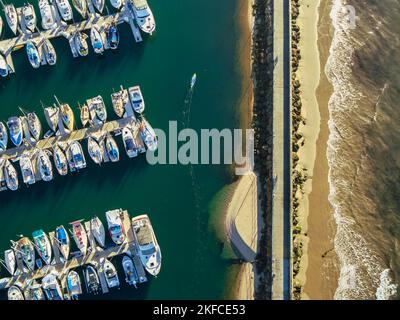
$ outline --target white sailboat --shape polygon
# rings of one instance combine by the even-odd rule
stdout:
[[[91,158],[95,163],[100,165],[102,163],[103,159],[103,154],[101,148],[99,144],[93,137],[89,137],[88,140],[88,152]]]
[[[119,161],[119,150],[114,138],[109,134],[108,134],[105,140],[106,149],[108,157],[110,158],[111,162],[115,162]]]
[[[11,275],[14,275],[16,268],[16,260],[14,251],[11,249],[7,249],[9,250],[5,250],[4,255],[4,259],[7,269]]]
[[[50,65],[55,65],[57,61],[57,55],[55,50],[49,39],[45,39],[43,45],[45,56],[46,62]]]
[[[121,216],[122,212],[119,208],[115,210],[111,210],[106,212],[106,216],[107,220],[109,233],[111,237],[111,238],[115,244],[120,245],[126,240],[126,238],[124,226],[122,222]]]
[[[38,170],[42,179],[42,180],[47,182],[52,180],[53,179],[53,175],[52,166],[49,157],[46,152],[47,151],[41,150],[38,155],[37,160],[37,162]]]
[[[7,77],[9,73],[9,67],[7,62],[3,54],[1,52],[0,55],[0,76],[3,77]]]
[[[6,20],[10,28],[14,34],[17,34],[18,28],[19,18],[18,20],[18,15],[15,8],[14,4],[8,4],[4,6],[4,10],[6,18]]]
[[[41,21],[42,27],[44,30],[48,30],[53,29],[57,26],[56,17],[56,11],[55,7],[51,4],[49,4],[48,0],[39,0],[39,7],[41,15]]]
[[[23,182],[28,185],[34,184],[36,181],[32,163],[30,158],[27,154],[23,154],[19,159],[19,162],[23,178]]]
[[[6,182],[7,188],[13,191],[17,190],[19,186],[18,178],[17,173],[14,167],[8,159],[5,161],[4,168],[4,174]]]
[[[114,265],[107,259],[105,259],[103,269],[104,267],[104,272],[106,279],[107,284],[110,289],[115,287],[119,287],[120,283],[119,282],[117,271]]]
[[[74,168],[78,170],[85,168],[86,168],[86,162],[84,154],[82,148],[81,144],[77,141],[73,141],[75,142],[72,142],[69,148],[70,157],[71,157],[74,164]]]
[[[101,221],[98,217],[95,217],[91,219],[90,224],[91,231],[95,239],[101,247],[105,248],[105,230],[103,225]]]
[[[8,300],[25,300],[24,296],[20,288],[15,285],[14,285],[9,288],[7,294],[8,296]]]
[[[59,108],[54,106],[55,107],[48,107],[44,108],[45,117],[51,130],[56,133],[59,120],[59,112],[60,112]]]
[[[26,117],[26,118],[28,125],[29,132],[36,141],[38,141],[40,138],[42,128],[41,125],[40,121],[36,113],[34,112],[29,112]]]
[[[141,137],[144,142],[149,150],[153,152],[157,149],[157,145],[158,145],[157,141],[157,137],[155,133],[155,132],[149,123],[143,118],[139,128]]]
[[[2,151],[6,150],[8,142],[8,135],[6,127],[4,124],[5,123],[0,122],[0,151]]]
[[[136,145],[136,143],[133,136],[132,129],[130,126],[127,126],[122,129],[122,136],[125,149],[128,156],[130,158],[136,157],[138,154],[138,149]]]
[[[53,150],[53,157],[56,169],[61,176],[65,176],[68,172],[68,164],[67,159],[64,153],[60,147],[56,145]]]
[[[102,54],[104,51],[104,38],[101,33],[95,25],[91,28],[90,34],[91,42],[94,50],[96,54]]]
[[[59,12],[62,18],[65,22],[71,21],[73,19],[73,15],[71,6],[68,0],[55,0]]]
[[[25,4],[22,9],[22,14],[25,26],[26,26],[27,30],[28,30],[33,33],[34,32],[35,32],[37,20],[35,11],[34,10],[33,5],[28,3],[29,4]]]

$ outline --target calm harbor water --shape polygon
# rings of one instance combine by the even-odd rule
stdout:
[[[73,59],[65,38],[53,40],[58,56],[57,66],[32,70],[23,48],[13,54],[16,73],[6,80],[0,78],[0,120],[5,121],[11,116],[20,114],[19,107],[37,112],[47,130],[40,101],[47,105],[54,102],[53,95],[70,104],[78,120],[77,102],[83,103],[87,99],[101,93],[108,107],[109,119],[115,118],[111,107],[110,94],[121,85],[128,86],[140,83],[146,103],[146,117],[154,127],[167,130],[169,120],[183,121],[184,100],[188,84],[193,72],[197,72],[198,78],[190,113],[190,125],[194,128],[236,128],[239,122],[237,103],[240,95],[241,81],[237,63],[237,42],[239,34],[236,16],[239,1],[227,0],[220,1],[180,0],[158,1],[149,1],[156,18],[157,32],[151,37],[145,37],[142,44],[135,43],[128,25],[119,26],[121,40],[118,52],[108,52],[102,57],[98,57],[91,51],[89,57]],[[152,222],[164,256],[160,275],[137,289],[122,286],[121,290],[96,298],[105,299],[148,299],[203,298],[218,299],[224,297],[228,271],[232,262],[221,255],[222,247],[210,222],[209,206],[215,194],[233,180],[228,166],[196,166],[166,165],[150,166],[143,157],[129,161],[124,152],[120,162],[99,167],[93,164],[86,151],[87,144],[83,142],[88,168],[81,172],[63,177],[56,175],[51,183],[40,182],[28,188],[22,185],[18,192],[7,191],[0,193],[0,250],[8,249],[10,239],[17,239],[17,234],[31,235],[32,231],[42,227],[45,231],[54,230],[56,226],[78,219],[88,219],[97,214],[105,222],[105,211],[114,208],[128,209],[131,216],[147,212]],[[5,300],[7,292],[1,291],[0,298]],[[17,5],[22,5],[24,0],[12,1]],[[123,148],[121,138],[117,137],[120,148]],[[11,35],[5,24],[6,33],[3,37]],[[114,262],[119,266],[121,259],[115,258]],[[0,275],[5,276],[6,272],[2,270]],[[120,271],[120,281],[124,277]]]

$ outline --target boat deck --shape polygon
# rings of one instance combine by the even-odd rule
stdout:
[[[70,270],[90,264],[97,269],[102,287],[103,293],[107,293],[109,290],[106,283],[104,273],[102,266],[105,259],[111,259],[116,256],[121,255],[126,253],[132,257],[140,277],[146,278],[144,269],[137,254],[137,245],[128,211],[124,210],[122,218],[127,237],[125,242],[121,245],[116,245],[103,249],[97,246],[90,232],[89,224],[85,222],[85,226],[90,236],[89,241],[90,247],[86,256],[71,254],[71,258],[65,263],[57,262],[57,258],[53,261],[54,265],[44,266],[39,270],[29,271],[24,268],[21,261],[17,261],[18,270],[25,270],[14,277],[0,279],[0,289],[6,289],[15,284],[24,289],[33,280],[37,280],[52,272],[57,272],[62,285],[65,289],[65,281],[66,276]],[[123,283],[123,274],[119,273],[120,282]],[[85,279],[81,278],[82,286]],[[56,244],[52,242],[54,248]],[[58,249],[54,251],[58,252]]]

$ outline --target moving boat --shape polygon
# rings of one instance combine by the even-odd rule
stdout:
[[[4,259],[6,267],[8,271],[11,275],[14,275],[16,267],[16,260],[14,251],[11,249],[7,249],[9,250],[5,250],[4,255]]]
[[[121,0],[110,0],[111,5],[116,9],[118,10],[122,7],[123,3],[123,1]]]
[[[85,270],[84,275],[85,273],[85,280],[86,284],[87,292],[91,294],[98,294],[100,290],[100,283],[99,278],[96,271],[94,267],[90,265],[88,265]]]
[[[90,119],[90,115],[88,106],[86,104],[81,107],[80,108],[80,116],[81,122],[83,127],[85,127],[87,123],[88,123]]]
[[[87,56],[89,51],[88,45],[86,40],[88,36],[84,33],[77,31],[75,34],[74,38],[74,42],[80,56]]]
[[[27,237],[23,237],[16,242],[16,253],[17,257],[21,257],[23,261],[28,268],[29,270],[33,271],[35,266],[35,251],[34,247],[32,243]]]
[[[6,182],[7,188],[13,191],[15,191],[17,190],[19,185],[17,173],[14,167],[8,159],[5,161],[4,168],[4,174]]]
[[[86,167],[86,162],[84,154],[82,148],[81,144],[77,141],[73,141],[70,146],[69,149],[70,155],[72,159],[74,164],[74,168],[78,170],[82,169]]]
[[[36,69],[40,67],[41,63],[38,50],[34,43],[32,41],[28,41],[26,44],[26,50],[28,58],[29,61],[32,66],[32,67]]]
[[[37,21],[35,12],[33,6],[34,5],[27,3],[29,4],[25,4],[22,9],[22,14],[25,26],[31,33],[35,32],[36,26]]]
[[[73,236],[73,238],[78,248],[84,256],[86,255],[88,246],[88,240],[86,231],[81,222],[83,220],[80,220],[69,223],[72,225],[72,230],[71,232]]]
[[[67,174],[68,172],[68,164],[67,159],[64,153],[60,147],[56,145],[53,150],[53,159],[54,157],[55,166],[59,174],[63,176]]]
[[[21,145],[23,136],[23,131],[21,119],[18,117],[12,117],[8,119],[7,124],[10,134],[10,138],[13,144],[17,147]]]
[[[103,225],[101,221],[98,217],[95,217],[91,219],[90,224],[91,231],[95,239],[101,247],[105,248],[105,230]]]
[[[47,235],[41,228],[40,230],[34,231],[32,234],[35,246],[39,254],[39,255],[48,266],[51,262],[52,253],[51,244]]]
[[[27,119],[28,127],[30,133],[35,140],[39,140],[40,138],[42,127],[39,119],[35,112],[30,112],[29,114],[28,112],[26,119]]]
[[[59,115],[60,111],[58,107],[52,106],[54,107],[48,107],[44,108],[45,117],[51,130],[56,133],[59,120]]]
[[[7,22],[10,28],[14,34],[16,34],[18,29],[18,15],[15,8],[14,4],[8,4],[4,6],[4,10]]]
[[[147,272],[156,277],[160,271],[161,265],[161,253],[160,248],[158,244],[149,218],[147,215],[141,215],[132,219],[132,224],[134,232],[134,235],[138,244],[139,254],[140,259],[143,265]]]
[[[57,55],[55,50],[53,46],[50,41],[51,40],[45,39],[43,45],[46,61],[49,65],[55,65],[57,61]]]
[[[125,280],[127,283],[127,284],[136,286],[139,280],[139,277],[136,269],[132,260],[129,256],[125,255],[123,258],[122,263],[125,275]]]
[[[101,164],[103,160],[103,156],[101,148],[97,141],[92,137],[89,137],[88,140],[88,152],[91,158],[95,163],[100,165]]]
[[[67,22],[73,19],[73,15],[71,6],[68,1],[69,0],[55,0],[59,12],[62,18],[65,22]]]
[[[45,296],[40,284],[38,284],[35,280],[25,291],[26,300],[45,300]]]
[[[39,7],[41,15],[41,20],[42,28],[45,30],[53,29],[57,26],[56,19],[56,15],[55,8],[54,6],[49,4],[48,0],[39,0]]]
[[[60,107],[60,114],[61,118],[66,130],[67,130],[70,132],[72,132],[74,127],[74,121],[75,121],[73,112],[69,104],[61,104]]]
[[[130,126],[127,126],[122,129],[122,136],[125,149],[128,156],[130,158],[136,157],[138,154],[138,149],[135,142],[132,132],[132,130]]]
[[[1,121],[0,123],[0,151],[2,151],[6,150],[8,141],[8,135],[6,127]]]
[[[129,99],[128,94],[126,90],[121,89],[121,91],[112,93],[111,95],[112,103],[114,111],[118,117],[122,118],[125,112],[125,105],[128,103]]]
[[[28,185],[34,184],[36,181],[32,163],[30,158],[27,154],[23,154],[19,159],[19,162],[23,178],[23,182]]]
[[[119,161],[119,150],[117,145],[113,137],[109,134],[108,134],[105,141],[107,154],[112,162],[116,162]]]
[[[102,97],[100,95],[90,100],[89,108],[90,116],[93,121],[97,120],[101,122],[101,123],[105,123],[107,119],[107,111]]]
[[[82,290],[80,278],[77,272],[73,270],[72,270],[68,273],[67,278],[67,289],[70,297],[73,299],[77,300],[79,295],[82,294]]]
[[[194,73],[191,80],[191,84],[190,85],[191,89],[193,89],[196,83],[197,78],[197,74],[195,73]]]
[[[15,285],[14,285],[9,288],[7,294],[8,296],[8,300],[25,300],[24,296],[20,288]]]
[[[100,32],[96,26],[93,26],[90,33],[91,42],[94,50],[96,54],[102,54],[104,51],[104,41],[102,36]]]
[[[48,300],[63,300],[63,296],[62,292],[61,287],[58,280],[57,279],[57,275],[52,273],[51,273],[47,275],[42,279],[42,287],[45,293]]]
[[[151,35],[155,30],[156,26],[154,16],[146,0],[132,0],[127,2],[129,10],[131,10],[136,18],[136,21],[139,27],[142,31]]]
[[[105,1],[103,0],[92,0],[92,2],[95,8],[96,8],[101,14],[104,8]]]
[[[108,27],[106,30],[107,40],[110,49],[114,50],[118,48],[119,42],[119,34],[117,26],[115,22],[112,22]]]
[[[70,250],[70,239],[68,234],[64,226],[62,225],[56,228],[55,232],[56,242],[59,249],[65,262],[67,261],[69,256]]]
[[[5,58],[1,52],[0,55],[0,76],[3,77],[7,77],[9,73],[9,69],[8,64]]]
[[[129,88],[129,95],[132,106],[135,112],[140,113],[142,113],[143,112],[145,108],[145,104],[143,98],[142,92],[141,91],[140,86],[136,86]]]
[[[53,178],[52,166],[48,155],[45,150],[41,150],[38,155],[37,162],[38,170],[42,179],[42,180],[47,182],[52,180]]]
[[[125,241],[126,237],[124,228],[123,223],[121,217],[122,213],[122,209],[114,209],[116,210],[111,210],[106,212],[106,216],[107,220],[109,233],[111,237],[111,238],[115,244],[120,245]]]
[[[75,8],[78,12],[83,18],[86,18],[87,14],[87,9],[88,9],[87,5],[86,0],[72,0],[72,3]]]
[[[155,151],[157,148],[157,137],[153,129],[149,123],[143,118],[139,128],[142,139],[150,151]]]
[[[120,285],[117,272],[115,266],[107,259],[105,259],[103,267],[104,268],[104,272],[107,284],[110,289],[116,287],[117,287]]]

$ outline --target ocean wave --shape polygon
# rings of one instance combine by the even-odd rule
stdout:
[[[397,293],[397,284],[393,283],[392,277],[390,275],[391,271],[390,269],[386,269],[384,270],[383,270],[380,276],[380,284],[376,291],[376,299],[379,300],[386,300],[390,299],[396,295]]]

